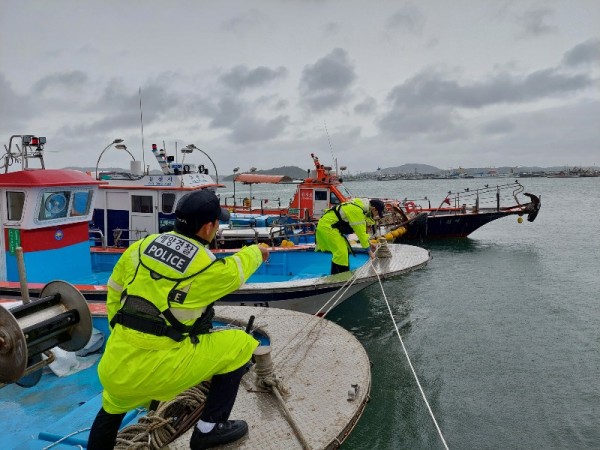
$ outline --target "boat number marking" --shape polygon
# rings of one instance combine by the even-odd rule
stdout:
[[[241,301],[240,306],[246,306],[265,307],[269,307],[269,303],[267,302],[261,302],[249,304],[242,302]]]
[[[176,236],[168,234],[164,234],[159,236],[144,250],[144,254],[155,260],[164,264],[171,268],[176,270],[181,273],[184,273],[199,249],[197,246]]]
[[[148,186],[169,186],[173,184],[173,177],[171,176],[164,176],[160,175],[162,176],[149,176],[148,182],[145,184]]]

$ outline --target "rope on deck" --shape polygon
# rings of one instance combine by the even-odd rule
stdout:
[[[254,367],[256,378],[255,382],[257,386],[267,389],[273,393],[283,413],[283,415],[294,432],[296,437],[304,450],[312,450],[307,440],[301,430],[299,425],[288,408],[282,395],[289,394],[289,389],[283,384],[282,380],[277,378],[273,372],[273,366],[270,351],[265,351],[260,353],[255,353],[256,363]]]
[[[298,331],[279,351],[276,355],[279,357],[277,366],[282,367],[293,354],[295,357],[301,342],[306,344],[312,334],[313,341],[317,339],[319,334],[319,330],[315,331],[316,327],[325,323],[322,319],[333,309],[357,280],[357,275],[358,271],[355,271],[351,277],[339,288],[309,320],[306,326]],[[379,238],[374,253],[376,258],[386,258],[391,257],[391,253],[384,238]],[[370,266],[381,284],[379,276],[372,260],[370,260]]]
[[[358,271],[355,271],[351,277],[339,288],[309,320],[306,326],[300,329],[276,354],[278,358],[277,367],[280,368],[287,364],[289,359],[293,356],[298,357],[297,353],[300,348],[300,344],[307,344],[311,337],[313,342],[319,337],[320,329],[327,323],[322,320],[338,303],[357,280],[357,275]],[[391,253],[384,238],[379,238],[374,253],[376,258],[386,258],[391,257]],[[381,280],[372,260],[370,260],[370,267],[377,277],[381,286]],[[305,346],[305,351],[307,352],[311,344]],[[302,358],[300,358],[297,364],[301,364]],[[320,326],[319,330],[316,326]]]
[[[138,423],[123,428],[118,434],[115,449],[143,449],[158,450],[174,440],[190,428],[198,419],[203,409],[210,384],[204,382],[185,391],[169,402],[161,402],[156,411],[151,411],[145,416],[140,418]]]

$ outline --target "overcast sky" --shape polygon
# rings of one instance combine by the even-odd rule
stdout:
[[[429,164],[440,168],[517,166],[600,165],[600,0],[422,0],[418,1],[286,0],[275,1],[193,0],[0,0],[0,135],[5,145],[13,134],[45,135],[48,167],[94,166],[103,147],[120,137],[135,156],[158,170],[149,145],[166,143],[167,152],[192,143],[210,155],[221,174],[231,174],[233,167],[266,169],[286,165],[311,167],[310,152],[316,153],[325,164],[346,165],[351,172],[415,163]],[[103,155],[101,166],[128,166],[128,155],[112,149]],[[145,155],[142,151],[139,89],[141,88]],[[208,162],[199,152],[193,161]]]

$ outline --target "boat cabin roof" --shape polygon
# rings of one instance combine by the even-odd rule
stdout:
[[[48,187],[61,186],[100,185],[99,181],[95,180],[87,174],[76,170],[66,169],[47,169],[41,170],[38,169],[34,170],[28,170],[3,174],[0,175],[0,188],[13,187]]]

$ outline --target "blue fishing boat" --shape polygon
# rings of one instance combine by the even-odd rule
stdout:
[[[29,136],[13,136],[7,149],[12,154],[13,138],[21,140],[19,160],[24,164],[19,170],[0,174],[0,208],[7,211],[7,221],[0,224],[0,295],[9,296],[19,295],[23,282],[19,273],[18,248],[22,251],[24,264],[27,268],[26,280],[32,296],[38,296],[45,283],[54,280],[65,280],[77,286],[87,300],[103,302],[106,297],[106,284],[113,267],[125,248],[114,245],[90,246],[89,222],[94,217],[96,200],[103,197],[123,196],[134,205],[146,205],[146,201],[138,193],[144,191],[130,188],[126,191],[101,190],[104,180],[73,170],[32,169],[24,165],[31,158],[42,153],[45,139]],[[272,248],[270,259],[237,291],[221,300],[222,304],[278,307],[316,314],[321,314],[378,280],[400,275],[425,265],[430,259],[429,252],[418,247],[405,245],[390,245],[385,258],[370,259],[367,253],[357,250],[350,262],[350,273],[330,275],[330,255],[315,251],[312,245],[295,245],[291,247]],[[175,194],[156,190],[163,196],[160,204],[164,206],[164,196],[173,195],[172,202],[176,200]],[[227,256],[232,250],[214,250],[217,257]],[[172,189],[185,191],[199,187],[193,184],[188,187]],[[103,208],[105,216],[117,210]],[[176,183],[187,183],[187,178],[181,178]],[[130,219],[138,217],[132,209]],[[143,237],[150,231],[146,230],[139,237]],[[182,177],[193,174],[181,173]],[[91,236],[93,242],[98,235]]]
[[[251,430],[247,438],[236,443],[236,448],[252,449],[283,448],[332,448],[344,441],[361,415],[368,401],[371,383],[370,362],[364,349],[352,334],[328,320],[301,313],[270,308],[217,307],[213,328],[234,327],[251,333],[261,344],[255,352],[255,363],[242,381],[235,407],[235,414],[249,423]],[[43,287],[40,298],[22,302],[0,301],[0,419],[3,428],[0,443],[2,449],[73,449],[86,447],[91,424],[100,408],[102,387],[98,379],[96,366],[110,332],[103,304],[89,305],[75,287],[62,281],[54,281]],[[126,413],[115,448],[158,448],[188,449],[192,429],[199,416],[208,385],[203,383],[152,409],[138,408]]]

